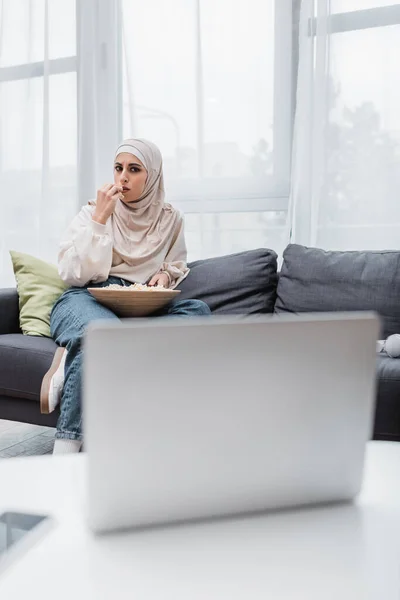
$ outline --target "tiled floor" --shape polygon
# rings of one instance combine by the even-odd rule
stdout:
[[[0,458],[11,458],[21,456],[28,456],[48,454],[52,453],[54,442],[54,436],[55,430],[49,427],[37,426],[9,421],[0,420]]]

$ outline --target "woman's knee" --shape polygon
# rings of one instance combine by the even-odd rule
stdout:
[[[211,310],[207,303],[203,302],[205,301],[196,300],[197,306],[196,310],[198,310],[201,314],[206,315],[211,315]]]
[[[83,315],[82,307],[72,296],[66,295],[56,303],[51,313],[50,322],[50,328],[52,337],[59,345],[67,347],[74,345],[79,346],[85,329],[85,319]]]
[[[195,315],[210,315],[211,311],[208,305],[204,302],[200,300],[194,299],[192,300],[187,300],[187,305],[186,310],[192,314]]]
[[[101,320],[119,319],[111,310],[100,304],[96,300],[85,288],[70,288],[61,298],[56,304],[51,315],[51,329],[52,337],[61,345],[65,346],[69,342],[79,343],[90,321]]]

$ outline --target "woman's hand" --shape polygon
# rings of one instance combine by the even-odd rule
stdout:
[[[155,275],[154,275],[148,284],[148,286],[162,286],[168,289],[170,282],[169,276],[165,273],[159,273]]]
[[[122,187],[112,184],[105,184],[97,193],[96,207],[92,217],[93,220],[97,222],[105,225],[108,219],[114,211],[118,199],[123,199],[122,191]]]

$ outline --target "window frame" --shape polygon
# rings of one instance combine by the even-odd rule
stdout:
[[[77,56],[71,56],[55,59],[50,59],[47,61],[41,61],[0,68],[0,83],[29,79],[37,77],[42,77],[46,74],[53,75],[69,73],[77,71]]]
[[[39,77],[44,77],[45,73],[51,76],[54,75],[70,73],[77,73],[77,55],[58,59],[52,59],[7,67],[0,67],[0,84],[16,81],[24,80],[28,80]],[[0,156],[0,170],[2,165],[1,154]]]
[[[341,13],[335,13],[330,15],[329,20],[329,33],[333,34],[391,26],[400,25],[400,3],[398,4],[366,9],[362,9]],[[309,23],[309,35],[314,37],[317,33],[317,27],[318,17],[313,17]]]

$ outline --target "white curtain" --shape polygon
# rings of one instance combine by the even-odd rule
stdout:
[[[76,33],[75,0],[0,0],[0,287],[15,286],[9,255],[11,249],[29,253],[47,260],[55,261],[60,235],[77,210],[77,128]]]
[[[293,157],[292,190],[289,212],[290,238],[293,242],[330,249],[395,249],[400,247],[400,85],[398,58],[400,54],[400,4],[381,0],[303,0],[301,12],[297,103]]]

